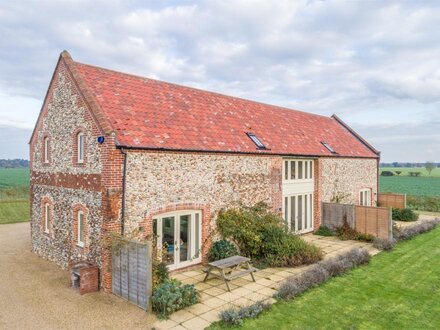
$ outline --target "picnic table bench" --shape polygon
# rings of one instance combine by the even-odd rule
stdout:
[[[231,291],[228,282],[232,280],[247,274],[251,275],[253,281],[255,282],[255,279],[252,273],[257,271],[257,269],[251,266],[249,258],[241,256],[233,256],[223,259],[219,260],[209,263],[207,268],[203,270],[206,274],[204,281],[205,282],[211,274],[212,275],[224,280],[228,291]],[[218,273],[213,273],[214,270]]]

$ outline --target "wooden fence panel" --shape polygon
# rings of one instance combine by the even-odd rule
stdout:
[[[322,225],[332,229],[342,226],[345,219],[349,225],[354,229],[355,218],[354,209],[354,205],[345,204],[327,203],[322,203]]]
[[[382,194],[381,192],[378,196],[378,205],[381,207],[402,208],[406,208],[406,194],[383,193]]]
[[[383,207],[373,207],[361,206],[355,205],[355,228],[358,232],[375,236],[376,237],[384,239],[388,239],[392,238],[392,225],[391,212],[389,208]]]
[[[152,247],[151,242],[143,243],[132,241],[124,240],[115,252],[115,249],[112,254],[112,289],[113,293],[135,304],[145,310],[150,310],[150,300],[152,292]]]

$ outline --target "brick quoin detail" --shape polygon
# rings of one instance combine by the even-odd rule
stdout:
[[[178,211],[189,210],[196,210],[202,212],[202,263],[207,262],[207,254],[212,243],[211,226],[211,213],[209,204],[187,203],[176,203],[174,204],[169,204],[163,207],[156,208],[149,211],[146,215],[143,221],[139,224],[139,228],[142,228],[145,234],[145,237],[152,237],[153,233],[153,219],[154,217],[165,213]]]

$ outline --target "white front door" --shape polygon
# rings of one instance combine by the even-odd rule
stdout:
[[[162,251],[162,259],[168,266],[170,270],[184,267],[201,262],[201,211],[180,211],[160,215],[153,219],[153,230],[154,234],[157,238],[157,245],[158,251]]]
[[[289,229],[290,230],[297,233],[304,233],[309,232],[313,230],[313,193],[308,193],[306,194],[292,194],[288,196],[284,196],[283,206],[283,210],[284,218]]]

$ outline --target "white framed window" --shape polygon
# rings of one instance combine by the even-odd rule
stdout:
[[[153,233],[157,240],[157,251],[162,251],[159,257],[167,266],[171,270],[180,268],[199,263],[201,262],[202,240],[202,212],[198,210],[181,210],[183,211],[169,212],[158,215],[153,218]]]
[[[77,245],[81,247],[84,247],[84,239],[85,219],[84,212],[80,210],[77,214]]]
[[[366,189],[362,189],[360,190],[359,199],[359,205],[364,206],[371,206],[371,189],[367,188]]]
[[[45,203],[44,206],[44,231],[45,233],[49,233],[50,229],[50,207],[49,203]]]
[[[49,163],[49,137],[45,137],[44,140],[44,153],[43,157],[44,161],[45,164]]]
[[[304,233],[309,232],[313,230],[313,193],[309,193],[307,194],[295,194],[284,197],[283,204],[283,209],[284,219],[287,226],[290,231],[298,233]]]
[[[85,139],[84,134],[83,132],[79,132],[77,135],[77,162],[80,163],[84,163],[84,141]]]
[[[313,180],[313,175],[314,169],[313,160],[284,160],[283,171],[283,180],[286,181],[309,180]]]

